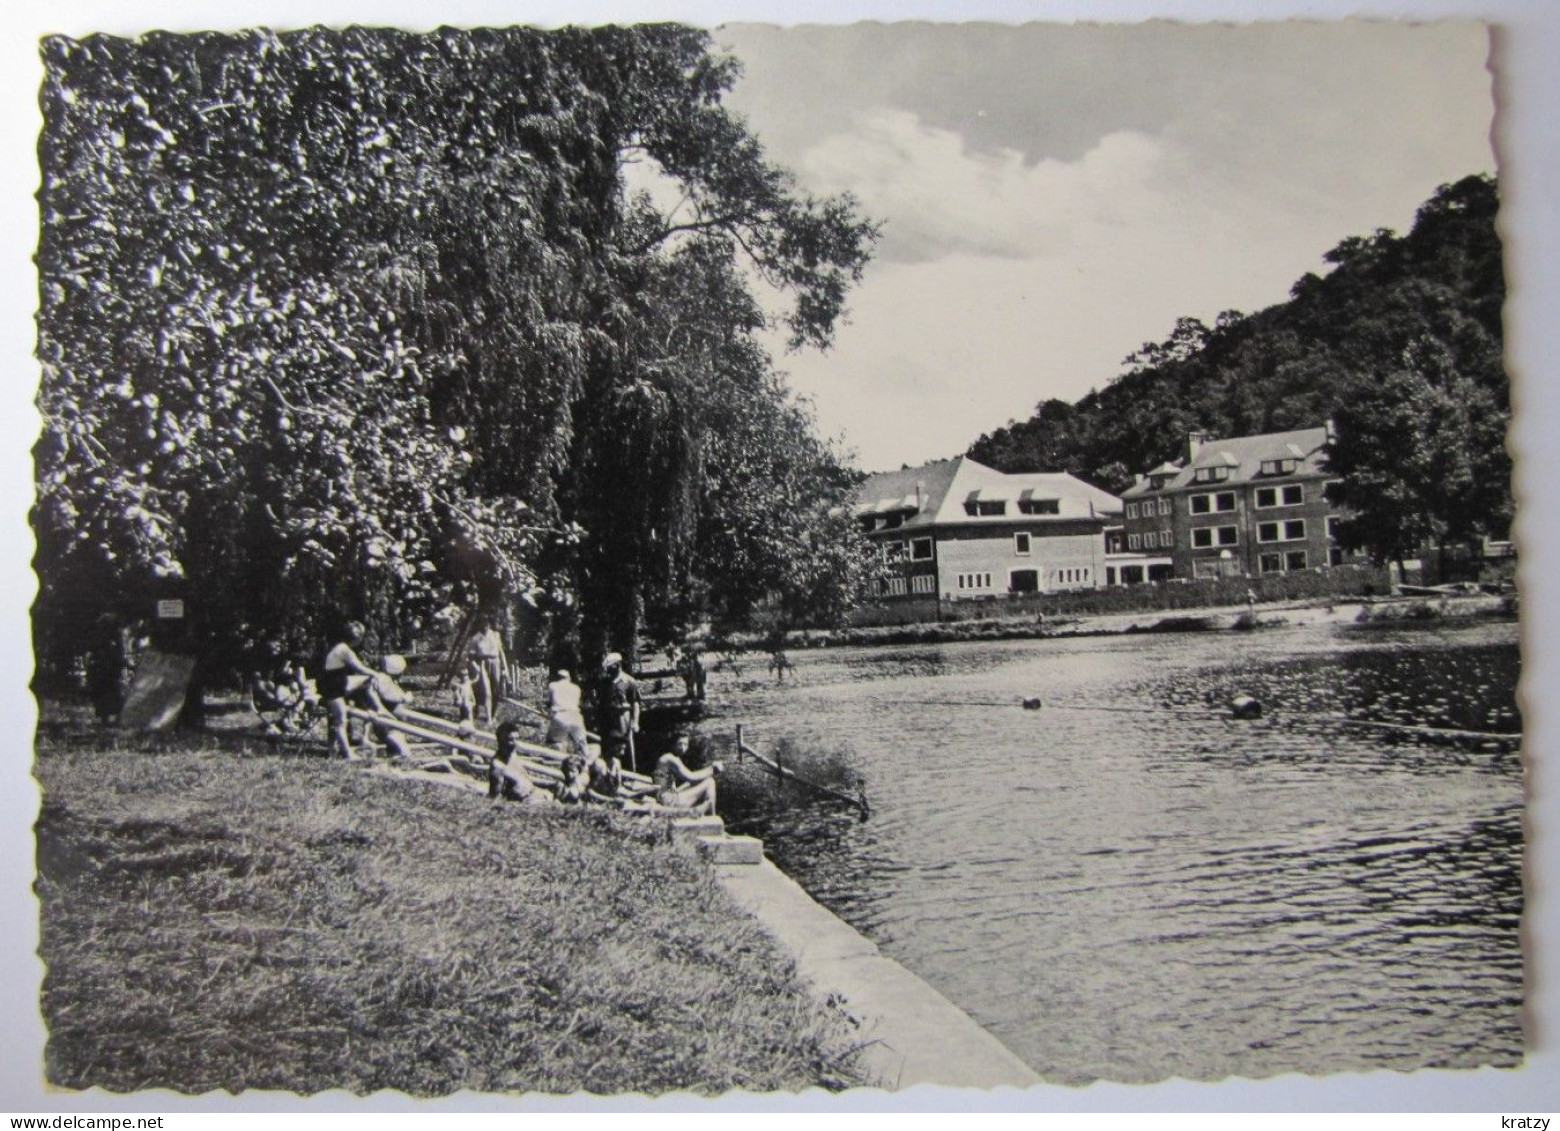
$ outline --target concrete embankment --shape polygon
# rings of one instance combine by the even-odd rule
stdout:
[[[876,945],[820,905],[795,882],[759,852],[751,838],[723,838],[743,845],[744,852],[721,853],[720,834],[710,835],[718,819],[679,823],[699,842],[724,889],[792,954],[800,974],[819,997],[837,1001],[859,1022],[866,1068],[884,1088],[899,1089],[921,1084],[974,1088],[1023,1087],[1041,1083],[1039,1076],[990,1033],[917,976],[881,953]]]

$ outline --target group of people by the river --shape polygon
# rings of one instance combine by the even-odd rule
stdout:
[[[504,720],[495,731],[496,749],[485,766],[490,797],[530,804],[599,804],[632,811],[675,810],[713,814],[719,761],[697,770],[687,764],[690,739],[677,734],[648,776],[638,773],[643,700],[638,681],[624,669],[623,657],[614,651],[603,658],[597,676],[582,687],[567,668],[553,668],[543,698],[546,729],[539,748],[522,740],[520,722]],[[376,669],[358,655],[366,634],[362,623],[348,622],[325,654],[317,681],[310,682],[301,666],[290,665],[263,687],[267,701],[278,708],[283,722],[315,704],[326,712],[330,747],[335,754],[350,761],[362,758],[351,737],[352,708],[366,715],[365,728],[390,755],[405,759],[412,755],[402,728],[411,696],[399,681],[407,666],[404,657],[388,655]],[[453,684],[456,723],[464,734],[475,738],[479,724],[490,726],[504,701],[526,711],[534,710],[512,695],[514,680],[497,631],[489,630],[472,638],[470,656],[457,671]],[[704,697],[704,665],[691,647],[674,655],[674,670],[683,678],[690,698]],[[597,733],[588,732],[584,713],[588,686]],[[532,773],[527,765],[549,764],[554,772]],[[561,777],[553,763],[561,756]],[[476,769],[463,758],[463,768]]]

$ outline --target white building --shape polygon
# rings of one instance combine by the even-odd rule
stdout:
[[[872,475],[856,491],[853,512],[895,570],[884,587],[884,596],[953,601],[1012,594],[1090,589],[1106,584],[1104,528],[1121,523],[1121,500],[1066,473],[1004,474],[964,456],[915,468]]]

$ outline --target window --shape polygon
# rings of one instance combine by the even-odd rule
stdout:
[[[1329,539],[1336,539],[1337,535],[1336,525],[1340,518],[1334,514],[1326,517],[1326,534]]]
[[[1329,563],[1333,566],[1340,566],[1344,564],[1344,552],[1341,547],[1334,546],[1329,549]]]
[[[1204,494],[1191,496],[1189,502],[1189,509],[1191,514],[1196,515],[1211,513],[1213,496]]]
[[[1019,593],[1039,591],[1039,578],[1038,571],[1034,569],[1019,569],[1010,572],[1010,591]]]
[[[1135,503],[1128,503],[1126,506],[1126,519],[1136,519],[1138,516],[1138,505]]]
[[[928,537],[911,540],[911,559],[917,561],[928,561],[933,559],[933,538]]]
[[[897,528],[903,524],[903,515],[895,514],[888,516],[885,520],[885,527],[889,529]]]
[[[1293,474],[1298,464],[1297,460],[1293,458],[1283,458],[1275,460],[1266,460],[1261,462],[1261,474],[1266,476],[1271,475],[1284,475]]]
[[[1017,532],[1015,535],[1015,554],[1022,555],[1028,556],[1031,552],[1031,535],[1026,532]]]
[[[1264,574],[1282,572],[1282,555],[1275,553],[1266,553],[1259,556],[1259,572]]]
[[[1123,535],[1118,532],[1111,532],[1106,535],[1106,554],[1114,554],[1123,552],[1125,543]]]
[[[1136,551],[1141,549],[1142,536],[1138,534],[1134,533],[1127,536],[1127,542],[1129,550]]]
[[[1174,540],[1173,531],[1169,528],[1163,528],[1160,533],[1160,546],[1167,550],[1173,548],[1174,544]]]
[[[883,543],[884,557],[885,561],[891,563],[902,561],[905,556],[906,544],[901,541],[887,541]]]
[[[1216,528],[1217,542],[1220,546],[1229,546],[1238,544],[1238,528],[1234,526],[1221,526]]]
[[[1059,515],[1059,499],[1037,499],[1031,498],[1019,500],[1019,509],[1021,513],[1036,515]]]
[[[1207,548],[1213,546],[1213,527],[1201,527],[1192,530],[1192,547],[1197,548]]]
[[[1285,554],[1285,561],[1286,569],[1293,571],[1305,570],[1307,566],[1307,551],[1290,551]]]
[[[1002,500],[976,500],[976,514],[982,516],[1001,516],[1006,514],[1006,502]]]
[[[1159,515],[1164,516],[1169,516],[1172,512],[1172,506],[1171,501],[1167,498],[1159,499],[1158,510]]]
[[[1194,483],[1214,483],[1227,481],[1230,470],[1227,466],[1220,465],[1211,467],[1199,468],[1194,471],[1193,479]]]
[[[1115,567],[1107,567],[1107,573],[1106,584],[1109,586],[1115,586],[1117,583],[1117,572]]]
[[[1222,546],[1230,546],[1238,544],[1238,528],[1234,526],[1199,527],[1192,531],[1192,544],[1194,548],[1208,548],[1215,545]]]
[[[958,575],[958,584],[960,589],[978,589],[991,587],[991,573],[967,573]]]
[[[917,594],[931,594],[935,592],[935,577],[930,574],[921,574],[911,577],[911,591]]]
[[[1218,513],[1234,511],[1236,507],[1236,496],[1234,492],[1220,492],[1215,494],[1194,495],[1190,497],[1190,513],[1195,515],[1213,513]]]
[[[1256,492],[1256,506],[1263,509],[1283,506],[1284,507],[1300,505],[1304,503],[1304,487],[1298,483],[1281,487],[1259,487]]]
[[[1283,522],[1266,522],[1258,524],[1258,542],[1269,542],[1302,540],[1306,538],[1306,520],[1290,520]]]
[[[1154,548],[1157,544],[1158,537],[1157,532],[1150,531],[1143,534],[1143,546],[1146,548]]]

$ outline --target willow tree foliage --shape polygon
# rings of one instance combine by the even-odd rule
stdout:
[[[39,327],[44,432],[36,450],[40,652],[80,648],[89,625],[144,616],[147,594],[172,577],[186,585],[206,656],[237,664],[268,651],[313,647],[333,614],[368,616],[384,642],[408,636],[442,605],[495,608],[519,598],[572,613],[588,644],[633,647],[647,606],[682,601],[692,616],[719,565],[699,542],[722,500],[706,486],[729,450],[714,433],[726,408],[759,398],[772,423],[797,419],[754,338],[763,324],[747,273],[790,296],[783,317],[794,345],[826,346],[876,235],[848,198],[811,199],[766,160],[758,143],[719,102],[738,72],[697,30],[663,26],[626,29],[399,32],[362,29],[44,41]],[[662,209],[624,184],[634,162],[675,185],[680,205]],[[837,462],[819,444],[770,446],[813,462],[821,485]],[[825,499],[810,497],[774,524],[802,532]],[[754,573],[747,601],[774,578]]]

